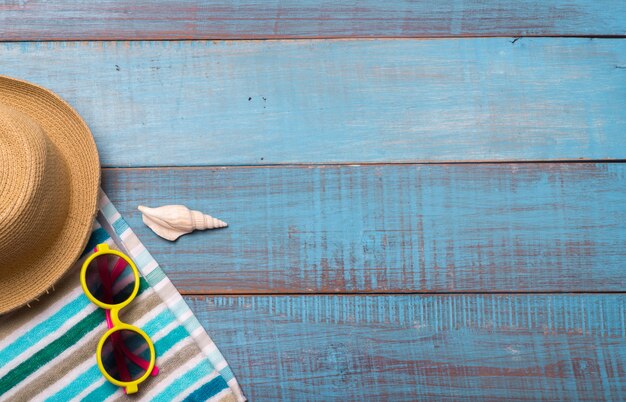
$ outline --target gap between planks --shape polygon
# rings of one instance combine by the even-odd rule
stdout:
[[[529,34],[522,36],[500,35],[477,35],[468,34],[466,35],[417,36],[320,36],[316,37],[304,36],[285,37],[281,36],[269,36],[261,38],[255,37],[244,37],[234,38],[215,36],[209,36],[205,37],[199,36],[195,37],[167,38],[152,37],[130,38],[115,38],[89,37],[76,39],[72,39],[60,37],[56,38],[46,38],[41,40],[28,38],[24,39],[15,38],[0,40],[3,43],[33,43],[86,42],[197,42],[201,41],[216,42],[265,42],[272,41],[277,42],[300,41],[347,41],[408,40],[464,40],[498,38],[508,38],[514,41],[520,40],[526,38],[549,38],[553,39],[557,38],[574,39],[626,39],[626,34],[620,35],[580,35],[572,34],[574,35],[560,34],[556,35],[544,34]]]
[[[102,170],[112,171],[123,170],[200,170],[210,168],[224,169],[237,168],[306,168],[310,167],[315,168],[333,167],[386,166],[402,166],[425,165],[488,165],[525,164],[592,164],[596,163],[609,164],[617,164],[626,163],[626,159],[588,159],[581,158],[577,159],[549,160],[511,160],[504,161],[500,160],[440,161],[386,162],[338,162],[334,163],[330,162],[320,163],[297,163],[249,164],[185,165],[137,166],[112,166],[102,167]]]
[[[348,297],[371,296],[428,296],[443,296],[466,295],[478,296],[487,295],[573,295],[625,295],[626,291],[562,291],[558,290],[550,291],[473,291],[427,292],[414,291],[372,292],[341,292],[337,293],[331,292],[316,292],[312,293],[302,292],[287,292],[283,293],[275,292],[265,292],[253,293],[249,292],[241,293],[219,293],[209,292],[205,293],[189,292],[179,289],[179,293],[184,296],[195,297],[238,297],[289,296],[305,297],[326,296],[343,296]]]

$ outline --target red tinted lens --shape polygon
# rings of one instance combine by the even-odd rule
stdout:
[[[116,255],[108,254],[102,254],[92,260],[87,269],[86,274],[86,281],[89,292],[98,300],[107,304],[119,304],[129,299],[134,289],[135,281],[134,273],[127,260]]]
[[[145,339],[138,333],[131,330],[123,329],[111,333],[105,340],[102,350],[102,360],[104,368],[109,375],[119,381],[127,382],[136,380],[145,374],[150,361],[150,349]]]

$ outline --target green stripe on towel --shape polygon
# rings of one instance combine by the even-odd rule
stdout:
[[[98,309],[94,311],[71,328],[65,333],[47,346],[34,354],[16,367],[0,380],[0,396],[7,392],[13,385],[18,383],[56,357],[88,333],[105,320],[105,315],[103,310]]]
[[[98,244],[106,242],[110,237],[104,229],[100,227],[92,232],[92,234],[84,250],[83,255],[84,255],[92,251]]]

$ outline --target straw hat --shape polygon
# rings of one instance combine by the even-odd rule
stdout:
[[[0,314],[20,307],[43,293],[65,274],[80,256],[89,237],[96,212],[100,177],[100,169],[97,151],[90,130],[75,110],[55,94],[41,87],[0,75]]]

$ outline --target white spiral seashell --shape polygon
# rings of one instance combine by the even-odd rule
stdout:
[[[183,205],[169,205],[156,208],[151,208],[143,206],[137,207],[142,214],[143,222],[159,236],[168,240],[173,241],[179,237],[195,230],[202,230],[222,228],[227,227],[227,223],[198,211],[192,210]]]

